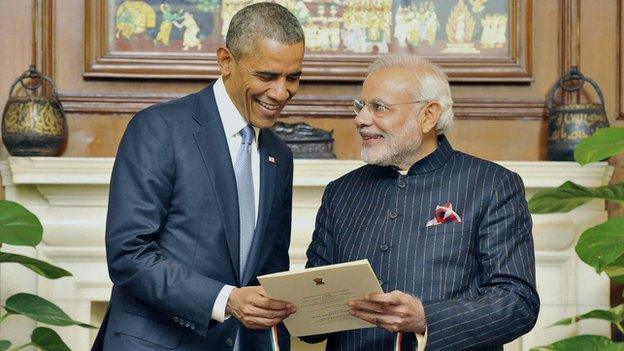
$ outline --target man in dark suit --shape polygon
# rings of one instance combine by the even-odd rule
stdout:
[[[504,344],[529,331],[535,325],[540,303],[535,287],[534,251],[531,230],[532,224],[525,199],[523,183],[518,175],[496,164],[453,150],[445,135],[453,120],[451,92],[446,76],[438,67],[417,56],[382,56],[371,67],[359,98],[354,100],[355,121],[362,140],[362,158],[368,164],[330,183],[326,188],[318,214],[312,242],[308,250],[308,268],[368,258],[386,294],[373,293],[349,302],[350,313],[379,327],[302,338],[310,343],[327,339],[327,350],[423,350],[426,344],[427,350],[502,350]]]
[[[293,162],[291,150],[268,128],[273,125],[282,109],[298,90],[304,51],[303,31],[296,18],[285,8],[277,4],[261,3],[243,9],[232,18],[224,47],[217,49],[217,60],[223,77],[200,92],[141,111],[131,120],[120,144],[112,175],[106,234],[107,256],[110,276],[114,284],[107,313],[94,347],[108,351],[129,350],[289,350],[289,336],[280,322],[296,310],[290,303],[269,299],[256,280],[258,275],[287,270],[289,266],[288,251],[290,240]]]

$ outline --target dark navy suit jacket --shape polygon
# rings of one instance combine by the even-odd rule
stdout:
[[[114,284],[108,310],[93,349],[110,351],[127,350],[231,350],[237,328],[241,327],[240,350],[270,350],[270,330],[251,330],[244,328],[234,317],[220,323],[210,319],[214,301],[224,284],[236,286],[257,285],[257,275],[287,270],[289,266],[288,249],[290,241],[292,189],[292,152],[271,130],[262,130],[259,135],[260,169],[260,202],[256,229],[245,273],[239,270],[239,220],[236,183],[227,143],[211,85],[200,92],[141,111],[131,120],[120,144],[111,179],[106,235],[107,258],[110,276]],[[281,325],[279,333],[281,349],[289,349],[289,336]]]
[[[313,240],[307,252],[309,267],[365,259],[369,260],[385,292],[398,290],[414,295],[423,301],[428,329],[427,350],[502,350],[502,345],[529,331],[535,324],[539,308],[539,301],[535,286],[534,252],[531,231],[532,223],[525,198],[523,183],[518,175],[494,163],[454,151],[442,135],[438,143],[438,149],[412,166],[407,175],[402,175],[391,167],[366,165],[332,182],[327,186],[317,217]],[[309,342],[328,339],[327,350],[392,350],[395,335],[380,328],[370,328],[305,338]],[[436,206],[450,203],[462,221],[426,226],[433,217]],[[407,334],[402,338],[404,350],[414,350],[415,336]]]

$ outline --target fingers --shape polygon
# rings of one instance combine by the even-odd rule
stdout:
[[[366,301],[385,304],[392,305],[401,305],[404,301],[404,293],[396,290],[390,293],[375,293],[367,294],[364,298]]]
[[[260,286],[255,287],[250,287],[256,294],[250,296],[249,302],[253,305],[264,309],[275,310],[289,310],[295,307],[289,302],[271,299],[267,296],[266,291]]]
[[[365,321],[392,332],[410,332],[423,333],[426,329],[426,320],[422,302],[417,298],[399,291],[394,291],[390,293],[380,293],[368,294],[362,299],[351,300],[348,302],[350,314]]]
[[[281,319],[285,318],[290,315],[289,310],[268,310],[264,309],[251,305],[245,305],[240,308],[240,312],[245,316],[250,316],[266,318],[271,319],[281,318]]]
[[[348,301],[348,305],[351,309],[355,309],[360,310],[365,312],[382,313],[384,312],[386,305],[384,304],[369,301],[361,299],[356,299]]]
[[[408,322],[403,318],[395,315],[383,314],[371,313],[360,310],[350,310],[350,314],[365,321],[392,332],[403,331]]]
[[[234,316],[248,328],[255,329],[263,329],[271,327],[277,324],[294,312],[296,312],[296,308],[287,302],[274,300],[266,297],[266,292],[260,287],[244,287],[234,289],[230,295],[226,310]]]
[[[265,318],[257,316],[244,316],[239,319],[244,326],[251,329],[264,329],[272,327],[280,323],[284,319],[280,318]]]

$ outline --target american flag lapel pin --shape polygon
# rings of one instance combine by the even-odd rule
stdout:
[[[268,157],[268,161],[271,163],[275,164],[276,163],[276,159],[272,156],[269,155]]]

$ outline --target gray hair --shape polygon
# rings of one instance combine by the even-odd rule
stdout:
[[[437,101],[441,107],[441,115],[436,126],[436,134],[444,134],[450,129],[453,124],[454,115],[452,108],[453,102],[450,87],[447,76],[440,67],[419,56],[402,54],[403,55],[388,55],[377,58],[368,68],[368,77],[374,72],[381,69],[394,67],[417,68],[424,68],[424,74],[413,74],[418,83],[414,88],[414,99],[418,100]]]
[[[275,40],[282,44],[291,45],[304,41],[304,32],[297,18],[287,9],[279,4],[263,2],[251,5],[244,8],[239,11],[233,16],[229,25],[226,37],[226,46],[230,51],[235,59],[239,59],[244,54],[252,51],[259,36],[266,38]]]

